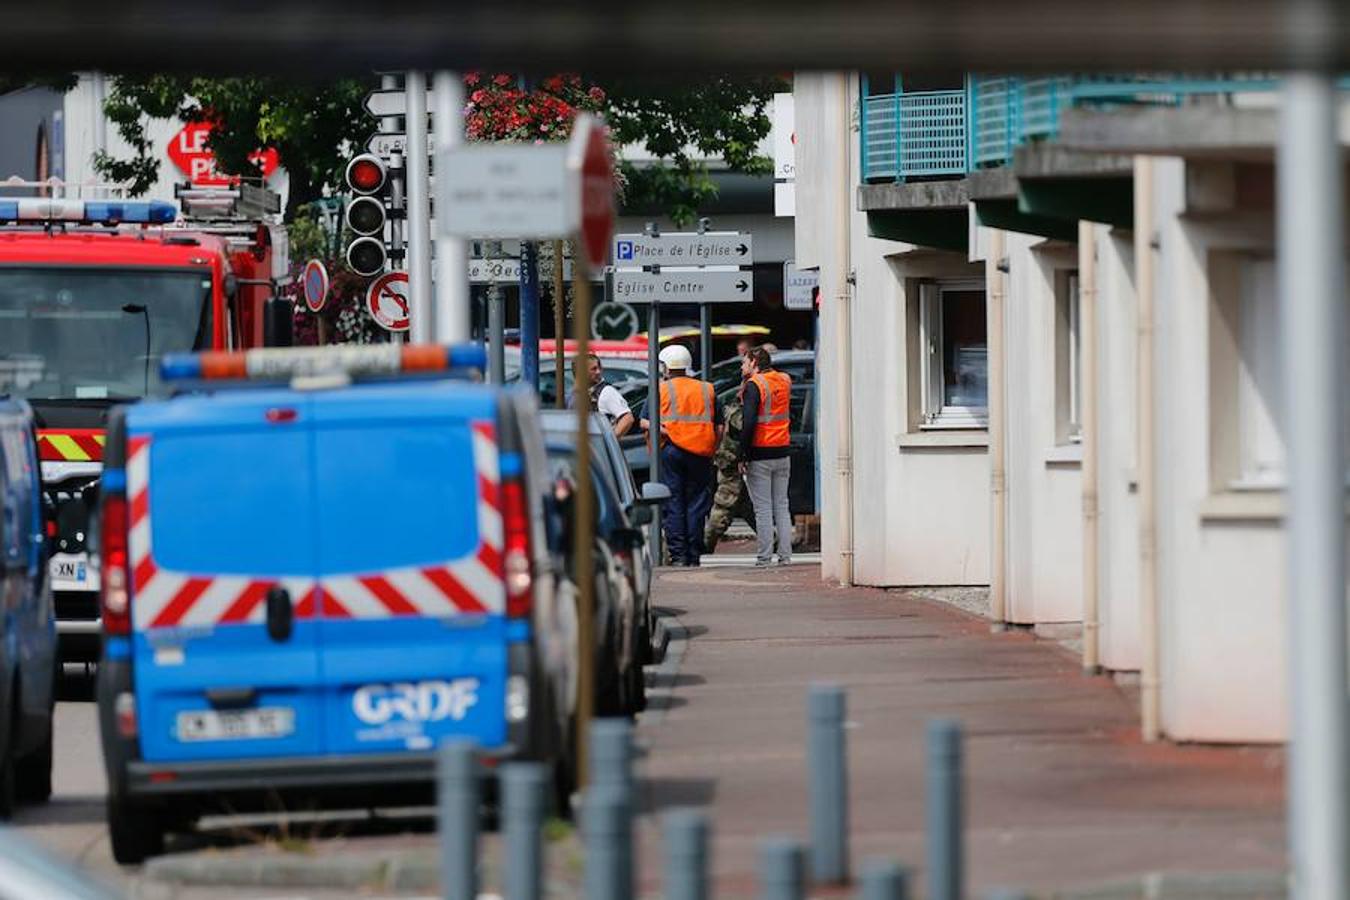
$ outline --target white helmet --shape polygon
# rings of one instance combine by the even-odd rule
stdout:
[[[659,361],[669,370],[682,370],[686,371],[692,368],[692,357],[690,351],[682,345],[674,344],[662,349],[659,354]]]

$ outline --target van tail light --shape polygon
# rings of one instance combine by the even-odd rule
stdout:
[[[525,618],[531,613],[533,583],[530,550],[530,519],[523,485],[520,479],[504,479],[501,485],[504,547],[503,558],[503,574],[506,591],[506,615],[511,618]]]
[[[101,611],[104,634],[109,635],[126,635],[130,633],[130,590],[128,564],[128,505],[125,495],[118,493],[108,493],[103,498],[101,509]]]

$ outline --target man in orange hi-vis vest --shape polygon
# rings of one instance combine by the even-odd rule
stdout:
[[[743,389],[741,445],[741,465],[754,510],[757,541],[756,566],[767,566],[772,564],[776,536],[778,563],[784,565],[791,563],[792,521],[788,497],[790,466],[789,419],[791,380],[786,374],[773,369],[770,354],[763,346],[751,350],[742,361],[742,373],[746,378]]]
[[[673,495],[663,509],[663,525],[672,566],[698,566],[704,547],[704,526],[711,508],[715,474],[713,459],[723,428],[722,412],[712,384],[688,376],[693,361],[689,350],[680,344],[663,348],[659,357],[666,376],[660,385],[661,477]]]

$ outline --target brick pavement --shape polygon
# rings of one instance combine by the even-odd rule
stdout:
[[[969,887],[977,893],[995,884],[1045,890],[1110,882],[1151,872],[1199,873],[1279,870],[1284,858],[1282,753],[1278,748],[1147,745],[1138,742],[1135,708],[1110,679],[1082,677],[1077,660],[1057,646],[1020,632],[992,634],[985,622],[941,604],[878,590],[840,588],[820,582],[816,566],[786,569],[707,569],[661,571],[657,602],[675,609],[676,623],[690,633],[677,672],[655,675],[652,711],[639,723],[638,738],[648,753],[640,766],[646,811],[687,804],[707,808],[715,822],[714,867],[721,896],[752,896],[756,840],[767,832],[806,836],[805,691],[812,680],[838,681],[848,688],[853,859],[892,854],[919,872],[923,857],[923,727],[929,716],[957,716],[966,726]],[[659,828],[650,814],[641,824],[642,880],[646,891],[659,890]]]

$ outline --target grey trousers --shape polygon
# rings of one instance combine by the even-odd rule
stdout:
[[[788,491],[791,460],[783,458],[770,460],[750,460],[747,465],[746,482],[754,510],[757,539],[757,560],[762,563],[770,563],[773,555],[775,531],[777,538],[777,554],[780,562],[786,563],[791,561],[792,519],[789,508]]]

